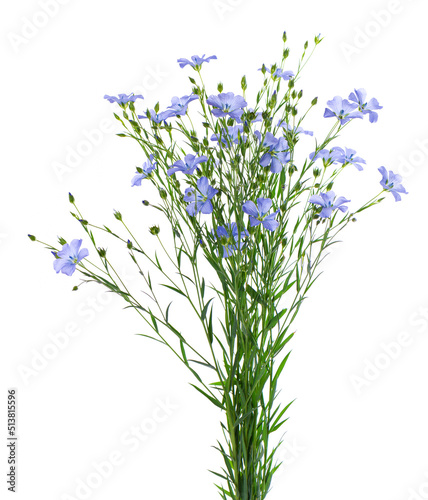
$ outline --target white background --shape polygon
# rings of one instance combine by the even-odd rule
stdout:
[[[71,293],[79,278],[54,274],[51,254],[27,238],[27,232],[53,244],[59,234],[70,240],[84,234],[69,214],[68,191],[74,194],[87,219],[114,225],[112,209],[119,209],[131,219],[147,245],[154,245],[147,231],[154,213],[142,206],[146,187],[130,189],[130,179],[143,158],[134,143],[116,137],[111,106],[102,95],[133,91],[145,95],[143,110],[159,101],[163,110],[172,96],[188,94],[190,69],[179,69],[176,58],[215,53],[219,59],[204,65],[204,77],[211,93],[216,93],[216,83],[223,80],[226,91],[240,92],[240,77],[246,73],[253,96],[262,79],[256,68],[279,60],[282,48],[281,35],[287,29],[291,54],[287,68],[293,70],[305,40],[321,32],[324,38],[300,83],[308,100],[319,95],[319,104],[305,124],[320,137],[332,123],[321,119],[325,102],[338,94],[346,97],[353,88],[365,87],[384,106],[377,125],[359,119],[336,144],[354,148],[368,163],[363,173],[349,167],[339,193],[362,201],[378,191],[379,165],[401,172],[409,195],[396,204],[390,194],[382,205],[361,215],[325,263],[323,276],[312,290],[297,322],[290,361],[281,379],[283,402],[298,398],[290,410],[282,454],[285,464],[274,482],[270,499],[391,500],[428,498],[428,405],[427,400],[428,356],[427,234],[426,199],[428,144],[426,89],[426,23],[428,8],[425,0],[362,0],[358,3],[335,0],[290,2],[275,0],[192,0],[151,2],[84,0],[54,1],[23,0],[2,6],[1,36],[2,86],[0,215],[1,317],[1,390],[0,395],[1,497],[12,496],[6,489],[6,388],[17,387],[19,403],[19,477],[17,498],[24,500],[117,499],[167,499],[206,500],[218,498],[209,470],[220,465],[213,445],[220,436],[218,413],[189,386],[190,375],[167,351],[134,333],[149,333],[134,314],[93,285]],[[126,442],[133,427],[143,423],[146,433],[144,442]],[[52,339],[56,334],[69,344],[52,352]],[[117,267],[127,275],[133,269],[124,256]],[[406,340],[393,359],[385,351],[397,345],[397,340]],[[99,481],[94,464],[104,463],[105,478]],[[313,150],[312,138],[301,139],[307,154]],[[99,143],[83,150],[89,132]],[[121,465],[106,466],[105,461],[121,456]],[[70,164],[70,151],[85,151]],[[58,164],[66,165],[69,171],[58,175]],[[97,488],[77,489],[88,481]]]

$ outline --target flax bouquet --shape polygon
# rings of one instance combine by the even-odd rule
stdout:
[[[191,373],[193,387],[212,404],[221,409],[221,431],[216,447],[222,457],[223,466],[213,473],[221,499],[262,500],[268,495],[273,475],[280,465],[276,453],[281,444],[280,430],[287,419],[289,404],[282,406],[277,400],[280,378],[289,356],[288,344],[293,336],[293,322],[309,290],[319,275],[319,265],[343,229],[361,212],[378,204],[389,190],[398,202],[405,191],[399,176],[383,167],[379,168],[381,189],[368,185],[367,192],[373,192],[366,203],[355,207],[344,193],[335,193],[335,181],[346,168],[362,170],[365,162],[354,150],[336,144],[340,132],[355,120],[377,121],[381,107],[375,98],[367,99],[365,89],[353,89],[347,98],[336,96],[328,103],[323,116],[333,125],[325,138],[317,141],[302,123],[317,104],[317,98],[304,105],[303,92],[298,86],[303,69],[321,39],[317,35],[312,48],[306,43],[295,72],[286,67],[289,53],[284,32],[281,62],[268,66],[262,64],[256,77],[262,80],[260,91],[250,99],[246,97],[247,81],[243,76],[239,94],[224,90],[219,83],[216,92],[208,91],[202,79],[203,65],[218,64],[216,56],[195,56],[177,61],[184,71],[191,70],[189,95],[172,98],[171,105],[160,112],[159,102],[151,109],[145,109],[142,95],[104,96],[116,106],[114,117],[124,126],[119,136],[133,139],[141,148],[140,165],[131,180],[131,189],[143,189],[151,183],[158,194],[156,200],[142,201],[148,210],[161,211],[163,224],[150,226],[149,233],[130,228],[122,214],[115,210],[116,228],[90,222],[80,211],[73,196],[69,195],[73,215],[80,223],[85,239],[61,240],[62,249],[44,243],[54,254],[54,271],[70,276],[77,270],[83,283],[96,282],[124,299],[126,306],[139,314],[146,329],[142,336],[165,344]],[[97,245],[100,234],[118,240],[134,265],[143,295],[130,290],[118,272],[106,249]],[[174,301],[164,305],[163,296],[165,290],[187,304],[187,311],[175,310],[176,314],[193,314],[200,324],[199,341],[195,344],[174,321]],[[295,159],[303,137],[305,145],[311,144],[301,163]],[[156,283],[152,278],[153,272],[162,279]]]

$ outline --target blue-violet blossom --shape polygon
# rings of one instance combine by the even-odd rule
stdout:
[[[156,113],[154,109],[150,109],[149,111],[150,117],[147,116],[147,112],[142,115],[138,115],[139,120],[140,119],[145,119],[150,118],[151,121],[158,124],[167,119],[171,117],[176,115],[176,112],[173,110],[167,110],[160,113]]]
[[[181,58],[176,61],[179,63],[180,68],[184,68],[187,64],[194,68],[199,67],[201,66],[203,62],[208,62],[212,59],[218,59],[215,55],[205,58],[205,53],[202,57],[196,56],[198,55],[193,55],[189,61],[189,59]]]
[[[213,208],[211,200],[218,192],[218,190],[209,185],[208,178],[204,176],[197,180],[197,191],[192,187],[186,188],[183,200],[189,203],[186,208],[186,210],[190,216],[195,216],[199,212],[205,214],[209,214],[213,212]]]
[[[251,200],[244,203],[242,207],[243,211],[248,215],[249,215],[250,225],[252,227],[262,224],[264,228],[273,231],[279,226],[279,222],[275,218],[279,211],[279,210],[271,214],[266,216],[272,205],[272,200],[268,198],[257,198],[257,205]]]
[[[339,147],[334,148],[339,155],[337,159],[338,162],[344,164],[342,165],[351,164],[353,165],[360,171],[364,170],[361,164],[366,164],[366,161],[360,157],[356,156],[356,151],[352,149],[346,148],[343,149]]]
[[[290,161],[290,154],[288,150],[288,143],[284,137],[276,138],[271,132],[267,132],[264,138],[262,146],[269,148],[268,152],[264,153],[260,160],[260,165],[264,167],[270,166],[270,171],[273,173],[279,173],[283,169],[283,165]],[[261,141],[261,133],[257,130],[255,134],[259,141]]]
[[[218,141],[222,143],[225,147],[229,147],[232,143],[237,144],[241,141],[242,142],[246,142],[247,138],[243,131],[243,125],[235,125],[233,126],[228,126],[227,129],[223,128],[220,130],[219,134],[214,134],[210,137],[212,141]]]
[[[243,97],[238,95],[235,96],[233,92],[229,92],[227,93],[221,93],[216,96],[212,95],[208,98],[206,102],[213,107],[211,111],[215,117],[224,117],[228,115],[233,118],[239,121],[243,113],[243,108],[247,106],[247,103]]]
[[[322,207],[319,217],[323,218],[327,218],[331,217],[333,210],[339,209],[340,211],[345,212],[348,210],[348,207],[343,204],[351,202],[342,196],[338,197],[335,201],[335,194],[333,191],[329,191],[318,195],[312,195],[308,202],[318,205]]]
[[[149,157],[143,164],[142,168],[142,172],[137,171],[136,175],[133,177],[131,183],[131,187],[136,186],[141,186],[141,183],[143,179],[147,178],[152,171],[156,169],[157,162],[153,162],[153,155],[150,155],[150,159]]]
[[[364,114],[369,114],[369,119],[370,123],[375,123],[378,119],[378,113],[374,111],[384,108],[378,104],[377,99],[373,98],[366,102],[367,93],[365,89],[361,88],[359,89],[354,89],[354,92],[350,93],[349,100],[357,103],[359,111],[360,111]]]
[[[171,99],[172,106],[168,106],[168,109],[172,109],[175,113],[175,115],[180,116],[182,116],[186,114],[188,105],[192,100],[198,99],[198,97],[195,93],[190,95],[179,98],[176,96]]]
[[[326,118],[331,117],[335,117],[339,120],[341,125],[343,125],[353,118],[363,118],[361,111],[355,111],[359,104],[349,102],[345,99],[343,99],[339,96],[335,96],[333,100],[327,101],[328,108],[325,109],[324,116]]]
[[[384,166],[383,166],[378,169],[382,176],[380,183],[384,190],[390,191],[393,195],[396,201],[401,201],[400,193],[405,194],[409,194],[401,183],[403,178],[398,174],[394,174],[392,170],[388,172]]]
[[[115,102],[119,104],[125,104],[129,102],[135,102],[135,100],[139,98],[143,99],[145,98],[141,95],[135,95],[131,93],[132,94],[126,95],[128,94],[119,94],[118,97],[106,95],[104,95],[104,99],[107,99],[110,103],[114,103]]]
[[[292,133],[297,135],[298,134],[302,133],[305,135],[313,136],[313,131],[308,131],[299,126],[297,127],[293,127],[284,120],[284,121],[279,120],[278,125],[279,126]]]
[[[53,264],[54,269],[57,273],[61,272],[66,275],[71,276],[75,272],[76,266],[80,261],[89,255],[89,252],[87,248],[80,249],[82,243],[82,239],[73,239],[70,244],[64,244],[61,250],[57,252],[52,252],[56,258]]]
[[[177,160],[167,171],[167,175],[171,175],[177,172],[182,172],[188,175],[192,175],[194,172],[198,164],[202,162],[205,162],[209,159],[204,155],[197,158],[195,155],[189,154],[185,156],[184,160]]]
[[[280,77],[284,79],[285,80],[289,80],[295,76],[293,72],[291,71],[283,71],[280,67],[276,68],[274,72],[272,72],[272,65],[270,68],[266,66],[263,64],[262,68],[259,68],[259,71],[262,71],[264,66],[266,72],[270,73],[272,77]]]

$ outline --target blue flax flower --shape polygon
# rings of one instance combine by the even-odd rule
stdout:
[[[350,120],[354,118],[361,118],[362,120],[363,114],[359,111],[354,111],[358,108],[358,104],[349,102],[345,99],[343,99],[339,96],[335,96],[332,100],[326,102],[329,108],[325,108],[324,117],[335,117],[339,120],[341,125],[343,125]]]
[[[396,201],[401,201],[400,193],[405,194],[409,194],[401,183],[403,178],[398,174],[394,174],[392,170],[388,172],[384,166],[382,166],[377,170],[382,174],[382,178],[380,183],[384,190],[390,191],[393,195]]]
[[[273,231],[279,226],[279,222],[275,218],[279,211],[279,210],[271,214],[266,216],[272,205],[272,200],[268,198],[257,198],[257,205],[252,201],[248,201],[243,204],[242,208],[244,212],[249,216],[250,222],[250,226],[253,227],[262,224],[264,228]]]
[[[228,115],[233,118],[239,121],[243,113],[243,108],[247,106],[247,103],[243,97],[238,95],[235,96],[233,92],[229,92],[227,93],[221,93],[216,96],[212,95],[208,98],[206,102],[213,107],[211,111],[215,117],[224,117]]]
[[[172,109],[177,116],[186,114],[188,105],[192,100],[198,99],[198,97],[195,93],[190,95],[179,98],[175,96],[171,100],[172,105],[167,107],[169,108],[167,109]]]
[[[359,172],[363,170],[362,164],[366,164],[366,161],[360,157],[356,156],[356,151],[352,149],[346,148],[343,149],[339,147],[335,147],[335,152],[339,154],[339,156],[336,160],[344,165],[351,164],[355,166]]]
[[[156,113],[154,109],[150,109],[149,111],[150,117],[147,116],[147,112],[142,115],[138,115],[139,120],[140,119],[145,119],[150,118],[151,121],[158,124],[167,119],[171,117],[176,115],[176,112],[173,110],[167,110],[160,113]]]
[[[205,53],[202,57],[196,56],[198,55],[193,55],[189,61],[189,59],[181,58],[176,61],[179,63],[180,68],[184,68],[187,64],[194,68],[199,67],[201,66],[203,62],[208,62],[212,59],[218,59],[215,55],[205,58]]]
[[[194,172],[198,164],[202,162],[205,162],[209,159],[204,155],[197,158],[195,155],[189,154],[185,156],[184,160],[177,160],[167,171],[167,175],[171,175],[177,172],[182,172],[188,175],[192,175]]]
[[[137,170],[136,174],[132,179],[131,183],[131,187],[136,186],[141,186],[141,183],[143,179],[147,178],[152,171],[156,169],[157,162],[153,162],[153,155],[150,155],[150,158],[146,160],[143,164],[142,168],[139,170],[143,170],[141,172]]]
[[[236,222],[232,223],[226,224],[226,226],[218,226],[216,230],[217,237],[220,241],[223,248],[223,257],[226,258],[231,256],[234,252],[242,249],[245,243],[241,240],[250,235],[246,229],[241,229],[239,232]]]
[[[375,110],[383,109],[383,107],[379,105],[377,99],[373,98],[366,102],[367,93],[365,89],[361,88],[359,90],[355,89],[348,97],[350,101],[357,103],[359,111],[360,111],[364,114],[369,114],[369,119],[370,123],[375,123],[378,119],[378,114]]]
[[[66,275],[71,276],[74,272],[78,263],[83,259],[89,255],[89,251],[85,248],[80,250],[82,239],[73,239],[70,244],[67,243],[63,245],[62,250],[56,252],[52,252],[56,258],[53,264],[54,269],[57,273],[61,272]]]
[[[278,125],[279,126],[280,126],[286,130],[291,132],[297,135],[298,134],[302,133],[305,135],[313,136],[313,131],[309,131],[305,130],[301,127],[293,127],[289,124],[284,121],[279,120]]]
[[[280,77],[284,79],[285,80],[289,80],[295,76],[293,72],[291,71],[283,71],[280,67],[276,68],[274,72],[272,72],[272,66],[270,67],[263,65],[262,68],[259,68],[259,71],[262,71],[263,67],[265,68],[267,73],[270,73],[272,77]]]
[[[270,171],[273,173],[279,173],[283,169],[283,165],[290,161],[290,154],[288,150],[288,143],[284,137],[276,138],[271,132],[267,132],[263,141],[263,147],[267,147],[269,148],[268,152],[264,153],[260,160],[260,165],[264,167],[270,166]],[[261,133],[256,130],[255,135],[261,142]]]
[[[315,152],[312,152],[309,156],[309,157],[312,161],[316,161],[318,159],[323,159],[323,162],[325,166],[336,163],[339,159],[341,156],[341,154],[338,147],[333,147],[331,150],[323,149],[319,151],[315,154]]]
[[[243,125],[236,125],[232,126],[228,126],[226,131],[225,127],[221,129],[219,134],[214,134],[210,137],[212,141],[218,141],[222,143],[226,147],[230,147],[232,143],[237,144],[244,142],[246,142],[247,138],[243,131]]]
[[[119,104],[125,104],[129,102],[135,102],[135,100],[139,98],[143,99],[145,98],[141,95],[135,95],[131,93],[132,94],[126,95],[128,94],[119,94],[118,97],[106,95],[104,95],[104,99],[107,99],[110,103],[114,103],[115,102]]]
[[[322,218],[330,218],[332,214],[333,210],[339,209],[340,211],[345,212],[348,210],[348,207],[343,204],[351,202],[342,196],[338,197],[335,201],[335,194],[333,191],[329,191],[318,195],[312,195],[308,202],[318,205],[322,207],[322,209],[319,215]]]
[[[209,185],[208,179],[205,176],[198,179],[196,192],[193,187],[190,187],[185,190],[184,201],[189,203],[186,208],[186,210],[190,216],[195,216],[199,212],[205,214],[209,214],[213,212],[213,208],[211,200],[218,192],[218,190]]]

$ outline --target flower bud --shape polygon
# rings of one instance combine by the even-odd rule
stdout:
[[[321,173],[319,169],[318,168],[314,168],[313,171],[314,176],[315,178],[319,177],[320,173]]]
[[[132,242],[128,239],[127,243],[127,247],[128,249],[132,249],[133,247],[133,246]]]
[[[308,41],[306,41],[304,45],[304,46],[305,51],[308,47]]]
[[[244,75],[241,80],[241,87],[244,92],[247,88],[247,85],[246,76]]]
[[[73,195],[70,193],[69,194],[69,199],[70,203],[74,203],[75,199]]]
[[[223,89],[224,88],[222,83],[220,82],[219,81],[217,88],[218,92],[222,93]]]
[[[298,94],[298,98],[301,99],[303,95],[303,90],[300,90]]]
[[[159,226],[153,225],[155,226],[153,226],[149,228],[149,232],[153,235],[158,235],[160,231],[160,230]]]
[[[164,189],[160,189],[159,192],[159,196],[160,194],[161,199],[165,200],[167,197],[167,193]]]
[[[88,225],[88,221],[84,219],[79,219],[79,222],[84,226]]]
[[[114,211],[114,216],[117,220],[122,221],[122,216],[120,212],[116,211]]]
[[[316,105],[318,101],[318,97],[315,97],[311,102],[311,104],[312,106]]]
[[[150,204],[148,200],[143,200],[142,203],[144,206],[149,206],[149,204]]]
[[[99,255],[101,258],[105,258],[106,254],[106,249],[99,247],[97,250]]]
[[[276,94],[273,94],[270,100],[269,105],[272,109],[276,106],[277,101],[277,97]]]
[[[35,241],[36,239],[36,237],[34,235],[28,234],[28,236],[31,241]]]
[[[67,243],[65,239],[61,237],[58,237],[58,240],[61,245],[65,245]]]
[[[78,286],[75,285],[72,289],[72,291],[77,291],[78,290]]]
[[[287,36],[286,31],[284,31],[282,37],[283,42],[286,43],[287,39]]]
[[[288,86],[290,89],[294,87],[294,80],[292,79],[291,78],[288,82]]]
[[[289,52],[290,52],[288,48],[286,48],[283,52],[283,58],[284,60],[288,58],[289,54]]]

